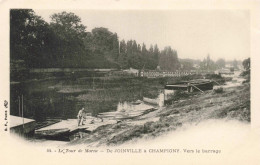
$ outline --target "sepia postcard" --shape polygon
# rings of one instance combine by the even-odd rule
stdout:
[[[258,65],[260,49],[260,13],[260,1],[256,0],[227,1],[211,0],[182,1],[158,0],[145,1],[115,0],[85,1],[81,0],[43,1],[19,0],[21,1],[0,1],[1,33],[0,31],[1,62],[0,161],[7,165],[20,164],[134,164],[216,164],[257,165],[260,161],[259,85]]]

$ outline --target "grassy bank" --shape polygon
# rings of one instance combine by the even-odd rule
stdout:
[[[155,137],[159,136],[168,132],[173,131],[184,124],[191,123],[197,123],[209,119],[225,119],[227,120],[232,119],[239,120],[243,122],[250,122],[250,83],[244,83],[243,86],[229,88],[225,88],[222,92],[210,91],[203,93],[198,92],[187,95],[181,99],[177,100],[172,104],[167,106],[162,109],[133,120],[131,121],[123,121],[117,124],[104,126],[89,134],[84,134],[84,138],[73,141],[69,144],[79,144],[83,143],[89,146],[99,146],[106,145],[110,146],[122,144],[126,142],[134,141],[141,138],[143,139]],[[159,120],[151,121],[152,118]]]

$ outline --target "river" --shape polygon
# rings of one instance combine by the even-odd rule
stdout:
[[[48,119],[65,119],[76,118],[78,111],[83,107],[85,107],[86,112],[90,113],[94,116],[101,112],[116,111],[119,102],[130,101],[134,101],[142,98],[143,94],[141,80],[132,78],[128,79],[120,79],[116,80],[103,77],[96,78],[92,77],[64,77],[62,78],[57,78],[28,81],[27,82],[13,83],[10,86],[10,109],[11,115],[20,116],[22,115],[22,104],[23,106],[23,113],[24,117],[34,119],[38,122],[42,122]]]

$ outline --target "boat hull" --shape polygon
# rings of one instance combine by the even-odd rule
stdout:
[[[201,80],[197,81],[193,80],[194,81],[186,82],[182,82],[173,84],[169,84],[165,85],[165,89],[170,90],[184,90],[184,91],[186,90],[190,92],[195,91],[199,91],[199,89],[203,91],[210,90],[214,89],[213,88],[213,82],[211,81],[207,81],[209,80],[205,81]]]

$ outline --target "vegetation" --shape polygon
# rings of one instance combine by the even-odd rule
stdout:
[[[22,61],[27,68],[52,67],[73,67],[96,68],[127,68],[132,67],[138,69],[156,69],[157,65],[160,65],[162,69],[172,70],[173,71],[179,68],[180,65],[178,60],[177,51],[168,46],[164,50],[160,51],[157,45],[152,45],[147,49],[145,43],[141,45],[134,40],[127,41],[123,40],[119,41],[117,33],[114,33],[103,27],[94,28],[91,32],[87,32],[87,27],[81,23],[81,19],[73,13],[62,12],[51,15],[51,21],[48,23],[34,13],[34,11],[30,9],[14,9],[10,11],[10,28],[11,62]]]
[[[10,49],[11,63],[22,62],[21,66],[28,68],[34,68],[59,67],[63,68],[68,67],[101,68],[119,68],[123,69],[131,67],[138,69],[155,69],[160,65],[160,69],[172,71],[179,70],[189,70],[196,69],[192,66],[195,64],[203,70],[213,70],[219,68],[223,68],[227,62],[223,59],[219,59],[215,62],[211,60],[209,54],[204,61],[188,59],[179,59],[177,51],[167,45],[163,50],[159,50],[157,45],[150,45],[149,48],[143,42],[142,44],[138,43],[134,40],[119,40],[117,33],[112,32],[104,27],[97,27],[87,32],[87,26],[81,23],[81,18],[73,13],[63,12],[54,14],[50,16],[51,20],[49,24],[39,16],[38,17],[32,9],[12,9],[10,12]],[[241,62],[235,60],[231,62],[235,67]]]
[[[201,70],[213,70],[224,67],[228,63],[232,63],[236,68],[239,62],[235,60],[230,62],[220,59],[215,62],[211,60],[209,54],[203,61],[187,59],[179,59],[177,51],[169,46],[160,51],[157,45],[151,45],[148,49],[144,43],[140,44],[133,40],[126,41],[124,40],[119,41],[116,33],[110,32],[107,28],[101,27],[95,28],[90,32],[87,31],[87,27],[81,23],[81,19],[73,13],[62,12],[51,15],[51,23],[48,23],[34,13],[34,11],[29,9],[10,10],[10,45],[11,69],[18,68],[24,72],[10,72],[13,77],[19,76],[18,81],[26,74],[26,69],[33,68],[61,67],[62,68],[69,67],[76,68],[80,67],[87,68],[118,68],[122,69],[132,67],[138,69],[156,69],[158,64],[162,70],[167,70],[174,71],[178,69],[183,70],[190,70],[194,69],[193,63],[199,65]],[[46,79],[46,81],[38,81],[24,82],[11,87],[12,101],[11,113],[16,116],[18,104],[17,97],[22,93],[24,97],[24,110],[25,117],[31,117],[39,121],[45,121],[47,117],[76,118],[78,110],[83,107],[94,116],[101,112],[105,112],[115,110],[119,101],[134,101],[143,97],[148,97],[155,98],[166,83],[172,83],[183,80],[188,80],[200,78],[204,78],[212,79],[221,84],[225,83],[225,79],[218,75],[210,74],[204,76],[200,75],[191,75],[178,78],[158,78],[152,79],[136,77],[110,76],[103,74],[80,72],[82,73],[69,73],[59,72],[54,75],[47,73],[40,74],[37,78]],[[89,134],[85,134],[85,138],[79,140],[80,143],[94,142],[98,140],[102,143],[110,145],[120,144],[130,140],[148,135],[157,136],[164,132],[176,129],[184,123],[202,120],[212,118],[223,118],[227,117],[236,118],[243,121],[250,121],[250,84],[245,82],[244,86],[225,90],[219,88],[215,90],[217,94],[207,91],[202,95],[200,92],[188,93],[180,91],[176,92],[162,111],[158,110],[154,117],[159,118],[158,121],[150,121],[140,125],[132,125],[123,121],[117,124],[104,126]],[[250,82],[250,58],[243,61],[243,65],[246,71],[242,75],[247,77]],[[54,76],[53,80],[47,79]],[[31,78],[35,75],[30,74]]]
[[[217,93],[223,93],[223,88],[221,87],[214,89],[214,92]]]
[[[210,119],[236,119],[246,123],[250,121],[250,91],[249,84],[243,84],[243,86],[228,88],[225,89],[225,93],[214,94],[212,91],[205,91],[205,93],[196,93],[196,97],[192,96],[182,98],[182,101],[178,100],[171,105],[167,105],[163,110],[159,110],[152,117],[150,113],[140,118],[133,119],[132,121],[122,121],[116,124],[103,126],[92,132],[84,134],[82,139],[78,139],[70,142],[70,144],[81,144],[93,146],[109,145],[110,146],[119,145],[128,142],[135,142],[139,139],[150,139],[177,129],[183,125],[190,123],[198,123]],[[151,118],[157,118],[157,120],[145,120]],[[139,122],[143,120],[145,122]]]
[[[244,70],[241,74],[241,76],[245,77],[247,79],[243,82],[245,83],[250,82],[250,76],[251,78],[250,73],[250,58],[246,59],[245,59],[242,64],[243,64]]]

